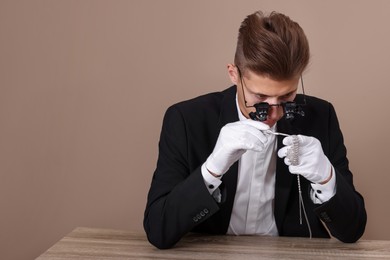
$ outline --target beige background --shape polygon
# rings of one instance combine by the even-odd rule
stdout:
[[[156,161],[158,140],[162,118],[166,108],[173,103],[208,92],[222,90],[230,85],[226,71],[226,64],[232,62],[238,27],[246,15],[258,9],[284,12],[301,24],[307,34],[311,47],[312,59],[310,67],[304,77],[307,94],[326,98],[335,105],[344,134],[356,186],[366,199],[368,214],[368,223],[364,239],[390,239],[388,196],[389,118],[388,114],[390,53],[390,1],[385,0],[269,1],[219,1],[83,0],[30,1],[0,0],[0,259],[30,259],[39,255],[59,239],[77,226],[101,227],[142,230],[142,221],[147,192]]]

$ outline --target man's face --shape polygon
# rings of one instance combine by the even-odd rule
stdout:
[[[299,77],[288,80],[280,81],[276,81],[268,77],[256,74],[247,70],[241,80],[236,66],[229,64],[228,69],[229,75],[233,83],[237,85],[238,101],[241,112],[245,117],[249,118],[249,113],[256,110],[252,105],[262,102],[266,102],[270,104],[279,104],[288,101],[293,101],[296,95],[299,81]],[[271,106],[268,112],[268,116],[267,120],[262,122],[272,127],[277,121],[283,117],[284,113],[282,106]]]

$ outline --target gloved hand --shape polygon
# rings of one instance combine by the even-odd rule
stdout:
[[[296,165],[292,165],[292,163],[287,155],[289,149],[292,149],[293,143],[293,136],[290,136],[283,139],[283,143],[285,146],[278,151],[278,156],[281,158],[285,157],[284,160],[285,164],[289,166],[289,171],[294,174],[300,174],[308,180],[314,183],[318,183],[322,184],[326,181],[331,177],[331,172],[332,166],[328,158],[324,155],[320,141],[316,138],[302,135],[297,135],[298,139],[298,160]]]
[[[231,166],[235,162],[248,150],[262,151],[267,140],[267,138],[261,130],[268,130],[269,126],[261,122],[248,119],[249,120],[239,121],[225,125],[221,130],[217,141],[213,151],[206,161],[206,165],[207,170],[215,175],[223,175]]]

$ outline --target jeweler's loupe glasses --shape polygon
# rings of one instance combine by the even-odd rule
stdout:
[[[292,101],[287,101],[289,102],[284,102],[280,104],[270,104],[266,102],[261,102],[254,105],[253,106],[257,110],[254,112],[250,112],[249,115],[252,120],[260,121],[264,121],[267,120],[268,114],[269,109],[273,106],[282,106],[284,111],[284,115],[286,119],[291,119],[295,118],[296,115],[303,116],[305,115],[301,105],[296,104],[296,102]]]

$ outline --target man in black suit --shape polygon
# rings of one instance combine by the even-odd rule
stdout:
[[[164,118],[159,145],[159,156],[148,196],[144,219],[144,227],[150,242],[158,248],[171,248],[188,232],[199,232],[211,234],[328,237],[332,236],[344,242],[355,242],[363,235],[366,223],[366,213],[363,198],[354,188],[342,135],[334,108],[329,102],[302,94],[298,94],[300,82],[303,88],[302,75],[309,61],[309,46],[305,34],[299,25],[283,14],[273,12],[269,15],[257,12],[246,17],[240,27],[234,63],[227,66],[229,77],[235,85],[221,92],[212,93],[173,105],[167,111]]]

